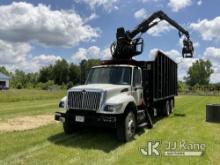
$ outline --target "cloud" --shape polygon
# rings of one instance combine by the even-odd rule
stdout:
[[[42,5],[44,4],[39,4],[36,6],[26,2],[14,2],[9,5],[0,5],[0,39],[12,42],[36,42],[46,46],[58,46],[71,47],[85,41],[89,41],[99,36],[99,29],[94,28],[87,24],[88,18],[84,20],[74,11],[57,10],[53,10],[48,6]],[[91,16],[94,18],[94,15]]]
[[[0,65],[6,64],[7,65],[15,64],[24,62],[27,56],[27,55],[31,50],[31,46],[29,44],[23,43],[12,43],[1,40],[0,41]]]
[[[85,18],[84,23],[86,23],[99,17],[98,16],[96,13],[92,13],[89,17]]]
[[[50,55],[46,55],[44,54],[37,56],[32,57],[30,53],[32,48],[31,45],[30,45],[26,43],[14,43],[0,40],[0,65],[4,66],[11,71],[15,71],[17,69],[22,70],[26,72],[34,72],[38,71],[41,67],[47,66],[54,63],[57,60],[62,58],[60,56]]]
[[[102,59],[105,60],[109,60],[113,57],[112,56],[109,48],[104,48],[106,49],[102,50]]]
[[[110,49],[108,48],[103,49],[103,50],[96,46],[92,46],[86,49],[87,48],[79,48],[77,52],[72,55],[71,59],[72,59],[74,63],[80,63],[81,60],[86,59],[84,60],[93,59],[103,59],[101,60],[109,59],[111,58]]]
[[[190,26],[193,30],[200,32],[201,36],[202,36],[203,40],[207,40],[210,41],[214,39],[220,40],[220,16],[217,17],[211,20],[207,20],[207,19],[200,20],[196,23],[191,23]]]
[[[98,7],[100,7],[104,8],[105,11],[110,12],[114,9],[117,10],[118,8],[116,5],[118,1],[119,0],[76,0],[74,1],[78,3],[82,2],[90,6],[91,9],[93,10]]]
[[[142,19],[146,19],[147,15],[147,11],[143,8],[142,8],[138,10],[134,13],[134,17],[138,20]]]
[[[170,31],[170,30],[174,28],[172,27],[165,21],[162,21],[160,22],[155,26],[147,31],[148,34],[152,36],[159,36],[163,33]]]
[[[202,0],[198,0],[200,1],[197,1],[197,5],[200,6],[202,5]]]
[[[177,12],[182,9],[186,7],[191,5],[192,4],[192,0],[169,0],[168,6],[171,7],[172,11]]]
[[[32,61],[30,62],[36,66],[36,69],[34,70],[38,70],[38,69],[43,67],[48,66],[51,64],[54,64],[57,60],[61,60],[62,58],[60,56],[50,55],[41,54],[41,55],[33,57],[30,61]]]
[[[214,72],[211,76],[211,82],[220,82],[220,48],[213,47],[210,47],[206,48],[206,49],[204,53],[204,59],[206,59],[210,60],[213,66]]]

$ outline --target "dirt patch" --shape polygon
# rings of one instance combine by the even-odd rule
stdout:
[[[37,128],[41,126],[47,125],[52,123],[56,123],[53,115],[39,115],[35,116],[29,116],[19,117],[11,119],[9,119],[5,122],[0,122],[0,132],[5,132],[22,131]]]

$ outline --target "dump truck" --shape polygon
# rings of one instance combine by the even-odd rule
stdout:
[[[118,140],[125,142],[132,140],[134,137],[137,127],[145,125],[149,128],[153,128],[153,123],[152,119],[157,116],[165,116],[167,117],[173,112],[175,103],[175,97],[177,94],[177,63],[174,61],[167,55],[161,51],[157,51],[152,61],[138,61],[131,58],[142,53],[143,49],[143,38],[134,38],[137,34],[146,32],[149,29],[157,24],[161,20],[165,20],[179,30],[181,34],[186,37],[183,41],[183,47],[182,54],[183,58],[189,57],[191,58],[193,54],[193,47],[192,42],[189,37],[189,33],[174,21],[167,16],[163,11],[154,12],[149,18],[146,19],[132,31],[125,31],[123,27],[118,28],[116,34],[116,41],[112,43],[110,48],[112,56],[111,60],[102,61],[101,65],[92,67],[88,75],[86,82],[82,85],[76,86],[68,90],[67,95],[60,101],[59,106],[65,110],[55,113],[55,120],[61,121],[63,124],[64,132],[67,134],[73,133],[83,127],[89,126],[100,127],[107,127],[115,129]]]

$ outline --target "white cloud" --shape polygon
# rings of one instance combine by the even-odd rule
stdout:
[[[32,4],[25,2],[14,2],[9,5],[0,5],[0,39],[9,41],[14,42],[37,42],[44,45],[49,46],[74,46],[83,41],[89,41],[99,36],[99,30],[96,29],[87,24],[75,11],[53,10],[48,6],[41,4],[34,6]],[[94,14],[92,17],[94,18]]]
[[[22,70],[26,72],[34,72],[38,71],[41,67],[47,66],[54,63],[57,60],[62,58],[60,56],[50,55],[42,55],[31,57],[30,53],[31,51],[31,47],[29,44],[25,43],[13,43],[5,41],[0,40],[0,65],[4,66],[11,71],[15,71],[17,69]]]
[[[33,63],[36,67],[35,71],[36,70],[38,70],[38,69],[43,67],[48,66],[51,64],[54,64],[57,60],[61,60],[62,58],[59,56],[52,55],[48,55],[42,54],[43,55],[36,56],[31,59],[31,63]]]
[[[220,40],[220,16],[217,17],[211,20],[207,20],[207,19],[200,20],[196,23],[191,23],[190,26],[192,29],[198,31],[202,36],[203,40],[208,40],[210,41],[214,39]]]
[[[170,31],[172,29],[173,29],[166,21],[162,21],[160,22],[155,26],[147,31],[148,34],[152,36],[159,36],[163,33]]]
[[[73,55],[71,58],[72,58],[73,62],[77,63],[81,63],[79,62],[85,59],[86,61],[88,59],[87,56],[87,50],[84,48],[79,48],[77,52],[74,54]]]
[[[194,42],[193,44],[194,48],[200,47],[200,43],[198,42]]]
[[[198,6],[201,6],[202,4],[202,0],[198,0],[197,3]]]
[[[38,56],[34,56],[33,58],[27,58],[21,63],[19,63],[12,65],[5,66],[7,67],[11,70],[14,71],[15,69],[19,69],[24,71],[27,72],[35,72],[39,71],[42,67],[49,66],[50,64],[54,64],[56,60],[60,60],[63,59],[59,56],[51,55],[48,55],[42,54]]]
[[[212,60],[212,63],[216,64],[220,64],[220,48],[213,47],[210,47],[206,48],[206,49],[204,53],[204,58]]]
[[[106,48],[102,50],[98,47],[96,46],[92,46],[86,49],[87,48],[79,48],[77,52],[72,55],[71,59],[76,63],[80,63],[81,60],[86,59],[84,60],[93,59],[101,59],[106,60],[104,59],[109,59],[111,58],[110,49],[108,48]]]
[[[108,48],[106,48],[103,50],[101,56],[102,54],[102,59],[105,60],[110,60],[112,56],[111,55],[110,49]]]
[[[147,15],[147,11],[143,8],[142,8],[138,10],[134,13],[134,17],[139,20],[142,19],[146,19]]]
[[[204,53],[204,59],[206,59],[210,60],[213,66],[214,72],[211,76],[211,82],[220,82],[220,48],[213,47],[210,47],[206,48],[206,49]]]
[[[171,7],[172,11],[176,12],[180,11],[179,10],[191,5],[192,4],[192,0],[169,0],[168,6]]]
[[[114,9],[117,10],[118,8],[116,4],[117,4],[118,0],[75,0],[75,2],[80,3],[78,2],[83,2],[90,6],[90,7],[93,11],[96,7],[103,7],[105,11],[106,10],[107,12],[111,12],[113,8]]]
[[[27,55],[31,50],[31,46],[29,44],[23,43],[12,43],[1,40],[0,41],[0,65],[6,64],[7,65],[15,64],[24,62],[27,56]]]
[[[96,13],[92,13],[89,17],[85,18],[84,22],[86,23],[99,17],[98,16]]]

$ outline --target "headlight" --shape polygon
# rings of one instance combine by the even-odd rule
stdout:
[[[115,112],[120,111],[121,107],[122,109],[123,104],[117,104],[113,105],[106,105],[104,109],[104,111],[109,112]]]
[[[60,101],[59,106],[59,108],[64,108],[64,101]]]

